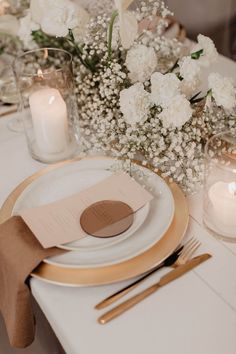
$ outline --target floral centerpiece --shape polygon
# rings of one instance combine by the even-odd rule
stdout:
[[[130,0],[114,0],[114,10],[91,15],[85,8],[70,0],[31,0],[29,4],[24,2],[23,11],[24,15],[3,15],[0,20],[0,29],[4,27],[1,23],[1,19],[6,16],[14,22],[15,32],[22,42],[23,50],[46,46],[61,47],[73,53],[76,88],[80,117],[78,124],[80,128],[82,142],[85,150],[101,150],[118,157],[132,159],[138,156],[144,164],[151,163],[163,176],[171,178],[182,185],[186,191],[191,191],[202,178],[202,163],[203,151],[206,140],[213,134],[224,129],[236,127],[236,91],[233,81],[214,72],[207,76],[205,67],[210,67],[217,59],[218,54],[214,44],[210,38],[200,34],[196,44],[180,42],[177,38],[170,38],[166,30],[172,15],[161,0],[149,0],[138,2],[135,7]],[[208,82],[208,87],[202,90],[202,81]]]

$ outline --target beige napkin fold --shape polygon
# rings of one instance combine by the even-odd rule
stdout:
[[[0,310],[4,319],[8,334],[10,343],[13,347],[24,348],[32,343],[34,339],[35,329],[34,317],[32,309],[30,289],[26,283],[27,279],[30,274],[40,263],[44,258],[60,254],[65,251],[55,248],[44,249],[24,222],[19,216],[15,216],[0,225]]]

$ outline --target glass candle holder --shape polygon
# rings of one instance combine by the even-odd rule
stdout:
[[[204,214],[203,219],[205,226],[217,236],[227,241],[236,242],[236,130],[234,130],[214,135],[207,143],[205,149],[205,169],[204,192]]]
[[[72,64],[72,58],[70,54],[64,50],[48,48],[43,48],[27,52],[20,56],[14,61],[13,66],[18,90],[20,98],[20,106],[19,110],[22,118],[29,150],[33,158],[45,163],[52,163],[72,157],[75,153],[77,146],[78,133],[75,122],[78,118],[78,113],[76,99],[74,92]]]

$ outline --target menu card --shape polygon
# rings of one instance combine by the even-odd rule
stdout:
[[[82,229],[80,223],[80,217],[84,210],[92,204],[99,201],[106,200],[120,201],[125,203],[131,207],[135,213],[140,208],[153,199],[153,196],[127,174],[122,172],[114,174],[93,186],[76,194],[50,204],[21,211],[19,214],[24,220],[35,236],[44,248],[48,248],[80,239],[88,235]]]

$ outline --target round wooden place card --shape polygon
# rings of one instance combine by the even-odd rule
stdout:
[[[90,206],[84,210],[80,218],[80,223],[83,230],[88,234],[92,236],[97,237],[104,238],[117,236],[129,229],[133,223],[134,217],[134,212],[132,208],[124,202],[118,201],[103,200],[95,203]]]

